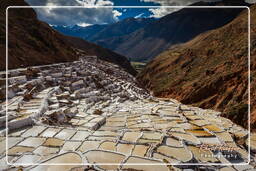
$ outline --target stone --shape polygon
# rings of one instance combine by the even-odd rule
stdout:
[[[46,139],[44,138],[32,137],[28,137],[30,138],[26,138],[25,140],[18,144],[18,145],[23,146],[29,147],[33,147],[35,148],[43,144]]]
[[[153,158],[162,160],[162,161],[166,163],[174,165],[172,164],[178,164],[181,162],[177,160],[170,157],[165,156],[158,153],[153,153]]]
[[[72,141],[66,141],[61,150],[62,151],[76,151],[76,149],[80,146],[82,142]]]
[[[8,149],[8,155],[22,155],[24,153],[29,153],[33,151],[35,149],[31,147],[16,146],[14,147],[13,147],[10,149]]]
[[[45,79],[47,81],[52,81],[54,79],[50,76],[46,76]]]
[[[45,146],[54,147],[61,147],[64,143],[64,141],[60,139],[54,138],[48,138],[44,143],[43,145]]]
[[[179,133],[172,133],[169,135],[176,137],[178,139],[184,140],[185,142],[194,144],[198,145],[196,144],[200,144],[200,143],[199,139],[194,136],[189,134]]]
[[[218,170],[220,171],[236,171],[234,168],[230,167],[223,167]]]
[[[216,125],[212,124],[208,125],[206,125],[202,127],[208,130],[208,131],[215,132],[221,132],[225,131]]]
[[[217,137],[198,137],[198,138],[202,144],[221,144],[221,143]]]
[[[104,117],[101,117],[93,119],[88,123],[83,124],[83,126],[84,126],[94,131],[98,129],[106,122],[106,118]]]
[[[166,140],[166,145],[173,147],[183,147],[183,146],[182,142],[173,138],[168,137]]]
[[[83,141],[91,134],[89,132],[85,131],[77,131],[76,134],[70,139],[73,140]]]
[[[42,126],[33,126],[33,127],[29,129],[20,136],[24,137],[35,136],[39,136],[39,135],[42,131],[46,129],[46,127]]]
[[[126,155],[130,155],[134,146],[135,145],[129,144],[119,144],[121,143],[117,144],[117,149],[116,147],[117,151],[118,152],[122,153]]]
[[[88,140],[103,141],[107,141],[105,140],[110,141],[116,141],[117,139],[117,137],[102,136],[98,137],[100,136],[90,136],[89,135]]]
[[[122,140],[130,142],[136,142],[139,138],[141,135],[141,133],[139,132],[125,132],[123,136]]]
[[[141,156],[139,157],[144,157],[146,155],[147,151],[149,148],[149,146],[141,145],[135,145],[134,149],[133,150],[132,155]]]
[[[50,147],[41,146],[37,148],[34,152],[36,154],[43,156],[53,154],[57,154],[59,150],[59,149],[60,148]]]
[[[125,118],[123,117],[109,117],[108,119],[107,117],[107,122],[124,122]]]
[[[95,131],[93,134],[93,136],[114,136],[114,137],[118,136],[118,133],[111,131]]]
[[[23,138],[17,137],[8,137],[8,140],[6,139],[0,142],[0,154],[3,154],[6,150],[6,140],[8,145],[7,149],[8,148],[10,148],[14,146],[19,143],[19,142],[23,140]]]
[[[84,84],[83,80],[78,80],[80,81],[73,82],[71,85],[71,87],[75,90],[76,90],[83,86]]]
[[[100,141],[84,141],[80,147],[79,147],[78,151],[85,152],[89,150],[92,150],[97,149],[100,144]]]
[[[185,162],[190,162],[188,161],[192,160],[192,156],[191,152],[187,150],[184,148],[180,148],[165,146],[162,145],[157,148],[157,152],[158,152],[166,156],[172,157],[180,161]]]
[[[22,130],[17,130],[17,131],[9,134],[9,136],[18,137],[19,137],[27,130],[25,129],[20,129]]]
[[[214,135],[204,130],[188,130],[185,132],[193,134],[194,136],[201,137],[213,137]]]
[[[201,120],[201,117],[197,115],[188,115],[185,117],[189,120]]]
[[[40,136],[45,137],[52,137],[60,131],[60,129],[54,128],[47,128],[46,130],[42,132]]]
[[[62,76],[63,75],[60,71],[59,73],[53,73],[50,75],[54,78],[58,78]]]
[[[108,122],[104,125],[106,126],[117,127],[124,127],[125,126],[125,122]]]
[[[140,138],[137,142],[139,143],[148,144],[157,144],[161,142],[162,141],[156,140],[155,140],[151,139],[153,140],[145,139]]]
[[[158,132],[143,132],[142,138],[145,139],[149,139],[160,140],[162,138],[162,134]]]
[[[223,132],[221,133],[216,133],[216,135],[218,138],[224,142],[230,142],[234,141],[230,134],[227,132]]]
[[[69,170],[71,169],[79,166],[79,164],[82,164],[82,159],[79,154],[70,152],[63,154],[54,157],[48,160],[43,163],[45,165],[39,165],[34,167],[30,169],[31,171],[46,170],[50,171],[59,170],[63,171],[65,170]],[[67,165],[46,165],[49,164],[57,164],[55,163],[60,163],[64,164],[65,163]],[[75,164],[76,165],[71,165],[71,164]]]
[[[100,143],[99,149],[108,150],[112,151],[116,151],[116,143],[112,142],[105,141],[105,143],[104,141],[101,145]]]
[[[254,170],[255,168],[250,165],[234,165],[234,168],[237,170],[241,171],[250,170]]]
[[[186,133],[184,129],[179,127],[175,128],[172,128],[168,131],[172,132],[185,133]]]
[[[165,165],[159,161],[149,159],[145,158],[136,157],[134,156],[130,156],[126,162],[124,163],[127,164],[122,166],[122,170],[138,170],[155,171],[169,171],[169,168]],[[137,165],[132,165],[134,163]],[[154,164],[156,165],[151,165]],[[159,165],[160,164],[162,165]]]
[[[16,161],[15,162],[16,165],[31,164],[31,163],[34,164],[38,163],[40,161],[41,157],[37,155],[25,154]]]
[[[76,132],[76,130],[64,129],[60,131],[55,137],[56,138],[67,140],[69,140]]]
[[[11,84],[16,84],[14,83],[18,84],[22,84],[26,82],[27,80],[26,76],[16,76],[18,77],[14,77],[8,78],[8,83]]]
[[[97,167],[99,167],[106,170],[117,170],[118,166],[125,158],[125,156],[124,155],[112,152],[105,151],[93,150],[86,153],[85,154],[86,158],[87,157],[89,163],[97,163],[114,164],[112,165],[101,165]]]
[[[209,122],[205,120],[192,120],[188,122],[191,123],[200,127],[204,126],[209,124]]]
[[[162,123],[164,124],[157,123],[153,125],[155,129],[160,130],[166,130],[170,128],[175,126],[176,125],[177,125],[176,121],[174,124],[174,122],[170,122],[168,123]]]

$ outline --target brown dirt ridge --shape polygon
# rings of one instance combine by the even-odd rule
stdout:
[[[170,48],[162,53],[150,62],[143,71],[139,74],[138,79],[158,97],[169,97],[177,99],[183,103],[198,106],[202,108],[211,108],[217,110],[222,111],[224,116],[232,120],[236,123],[245,127],[248,126],[248,53],[248,10],[244,10],[240,15],[231,22],[220,28],[201,34],[185,44],[181,44]],[[256,25],[253,18],[256,18],[256,5],[250,6],[251,14],[251,91],[251,126],[255,131],[256,125],[256,82],[255,78],[256,74],[256,33]]]

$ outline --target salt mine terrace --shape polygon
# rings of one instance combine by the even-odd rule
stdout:
[[[249,156],[252,160],[251,165],[242,165],[224,166],[233,163],[239,164],[248,162],[248,130],[243,128],[220,116],[220,112],[184,105],[173,99],[162,99],[153,97],[145,90],[138,85],[135,78],[118,66],[98,59],[94,56],[85,56],[78,61],[49,65],[32,67],[8,71],[8,101],[5,100],[6,86],[5,88],[6,72],[0,72],[1,91],[0,122],[1,131],[0,144],[0,169],[9,169],[21,166],[27,170],[49,170],[59,169],[66,170],[90,168],[96,170],[127,170],[131,169],[138,170],[182,170],[188,168],[204,168],[223,171],[242,170],[254,170],[255,163],[253,159],[254,155]],[[232,150],[225,149],[221,150],[215,149],[205,150],[199,149],[205,144],[215,147],[221,146],[232,147]],[[5,136],[6,121],[8,119],[8,140]],[[212,164],[209,166],[190,166],[186,164]],[[66,164],[73,164],[60,166],[52,165],[40,165],[53,163]],[[90,166],[84,166],[84,164],[95,164]],[[10,165],[6,164],[6,156]]]

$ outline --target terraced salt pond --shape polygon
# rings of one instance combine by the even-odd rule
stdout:
[[[39,66],[34,68],[36,77],[31,78],[25,77],[26,69],[10,73],[10,90],[12,94],[8,102],[9,131],[7,152],[5,148],[6,140],[3,135],[5,122],[0,122],[2,126],[2,135],[0,139],[0,169],[13,169],[20,166],[25,170],[83,170],[87,169],[98,170],[180,170],[188,169],[219,170],[255,170],[254,150],[255,145],[251,147],[251,164],[242,166],[225,166],[234,163],[244,163],[248,161],[248,131],[225,118],[221,117],[219,112],[184,105],[173,99],[161,99],[150,96],[148,92],[139,87],[134,78],[117,66],[103,61],[97,60],[93,57],[88,57],[72,63],[65,63],[52,66]],[[1,117],[5,120],[4,101],[1,105]],[[6,165],[5,158],[6,152],[11,165]],[[221,149],[222,145],[232,150]],[[216,147],[209,149],[202,149],[202,147]],[[210,166],[195,165],[197,164],[209,164]],[[50,165],[58,163],[63,165]],[[111,75],[106,72],[110,70]],[[187,166],[194,163],[194,166]]]

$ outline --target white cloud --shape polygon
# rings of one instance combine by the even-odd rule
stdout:
[[[114,17],[117,17],[122,15],[122,13],[116,10],[113,10],[113,13]]]
[[[96,5],[103,6],[112,6],[115,4],[111,1],[105,0],[98,0],[96,3]]]
[[[142,14],[139,14],[133,18],[139,18],[143,16],[144,14],[145,13],[140,13]]]
[[[142,2],[154,2],[160,4],[162,6],[184,6],[192,4],[200,1],[201,0],[139,0]],[[149,17],[153,17],[158,18],[164,16],[170,13],[178,10],[178,8],[167,8],[161,7],[159,8],[153,8],[148,10],[152,12],[152,15]],[[217,1],[219,0],[203,0],[201,1],[209,2]]]
[[[93,24],[85,23],[77,23],[78,26],[85,27],[92,25]]]
[[[189,5],[196,2],[199,2],[200,0],[140,0],[142,2],[153,2],[161,4],[163,6],[184,6]],[[201,0],[201,1],[208,2],[219,1],[221,0]]]
[[[152,16],[151,14],[150,17],[159,18],[164,16],[170,13],[175,11],[175,9],[165,8],[153,8],[148,10],[152,12]]]
[[[41,8],[39,9],[35,9],[38,15],[39,19],[53,25],[74,25],[79,23],[94,24],[112,23],[117,21],[118,19],[117,17],[121,15],[122,14],[117,11],[113,12],[113,8]],[[112,1],[108,0],[26,0],[30,5],[41,6],[49,6],[47,5],[54,6],[86,6],[90,5],[103,6],[110,6],[114,5]]]
[[[256,3],[256,0],[246,0],[247,3]]]

